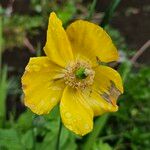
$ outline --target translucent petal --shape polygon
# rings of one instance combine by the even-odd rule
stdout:
[[[83,92],[83,95],[89,105],[92,109],[94,113],[94,117],[95,116],[101,115],[107,112],[114,112],[118,110],[118,106],[117,105],[113,105],[105,100],[99,93],[94,90],[87,90]]]
[[[50,15],[48,27],[47,34],[47,39],[46,44],[44,48],[44,50],[46,54],[49,58],[52,61],[59,65],[64,67],[73,59],[73,55],[69,41],[65,31],[62,26],[62,23],[60,19],[58,18],[54,12],[53,11]]]
[[[36,58],[31,58],[26,68],[22,78],[22,86],[24,94],[24,102],[26,106],[30,108],[33,112],[39,115],[42,114],[47,114],[59,101],[62,94],[63,88],[64,90],[64,85],[61,79],[60,79],[62,75],[61,75],[63,70],[57,65],[49,61],[48,57],[34,57]]]
[[[61,100],[60,107],[61,117],[63,122],[66,127],[77,134],[82,135],[84,135],[88,133],[92,130],[93,126],[93,112],[91,108],[89,106],[84,98],[82,97],[80,92],[76,90],[69,87],[66,87],[63,93],[62,99]]]
[[[98,59],[103,62],[105,62],[116,61],[118,58],[118,54],[117,50],[112,42],[111,38],[109,36],[101,27],[97,25],[86,21],[79,20],[77,21],[76,21],[69,26],[66,31],[72,46],[73,52],[75,56],[81,55],[85,56],[94,63]]]
[[[121,93],[123,93],[123,89],[122,80],[118,72],[111,68],[106,66],[100,66],[96,68],[95,69],[95,75],[94,82],[92,87],[86,90],[84,90],[83,94],[85,99],[86,99],[91,108],[93,109],[94,113],[95,116],[100,115],[106,112],[113,112],[118,110],[118,107],[116,103],[118,98]]]

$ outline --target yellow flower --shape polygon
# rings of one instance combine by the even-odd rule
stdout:
[[[60,104],[60,112],[62,120],[65,126],[69,129],[77,134],[81,135],[85,135],[91,131],[93,127],[93,117],[100,115],[107,112],[114,112],[118,110],[118,107],[116,103],[118,97],[123,91],[122,81],[120,75],[113,69],[109,67],[103,65],[99,65],[98,62],[105,62],[116,61],[118,58],[118,54],[117,50],[113,44],[111,39],[107,33],[99,26],[89,22],[81,20],[76,21],[70,25],[65,31],[63,27],[61,21],[53,11],[50,15],[48,28],[47,33],[47,41],[44,49],[46,56],[31,58],[28,64],[25,69],[25,72],[22,78],[22,85],[25,96],[24,101],[25,105],[31,109],[35,113],[39,115],[46,114],[50,112],[55,105]]]

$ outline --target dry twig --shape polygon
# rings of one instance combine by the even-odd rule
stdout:
[[[24,41],[24,45],[28,48],[31,53],[35,53],[35,50],[33,46],[27,37],[26,39],[25,37]]]
[[[137,59],[147,50],[150,45],[150,40],[148,40],[135,54],[131,59],[130,59],[133,64],[135,64]]]

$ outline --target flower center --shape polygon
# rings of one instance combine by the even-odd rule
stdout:
[[[80,79],[84,79],[88,76],[85,74],[85,68],[82,67],[80,68],[79,69],[75,71],[75,74],[76,78]]]
[[[95,73],[91,66],[90,65],[90,64],[84,61],[76,61],[78,62],[73,62],[69,64],[66,68],[66,71],[64,77],[65,83],[70,86],[77,89],[83,89],[87,87],[88,86],[92,85],[94,79]]]

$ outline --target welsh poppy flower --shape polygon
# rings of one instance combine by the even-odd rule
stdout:
[[[47,33],[47,40],[44,49],[46,56],[29,58],[30,60],[25,69],[22,79],[22,86],[25,97],[24,100],[25,105],[38,115],[47,114],[51,111],[53,107],[59,104],[62,121],[65,126],[76,134],[84,135],[90,132],[93,127],[93,120],[94,116],[98,116],[108,112],[114,112],[118,110],[116,102],[120,94],[123,93],[123,89],[122,80],[118,72],[100,62],[106,63],[118,60],[118,52],[111,39],[107,33],[99,26],[93,23],[87,21],[79,20],[73,22],[65,31],[60,20],[53,11],[50,15]]]

